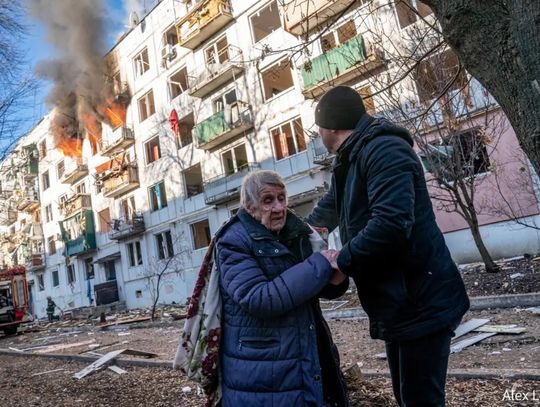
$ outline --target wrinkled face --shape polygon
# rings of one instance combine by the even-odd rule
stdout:
[[[266,185],[261,190],[259,194],[259,202],[257,208],[248,208],[247,211],[257,220],[262,223],[265,227],[274,232],[279,232],[284,226],[286,221],[287,199],[286,191],[283,187],[276,185]]]
[[[334,149],[334,145],[336,142],[336,138],[335,131],[334,131],[320,127],[319,128],[319,134],[322,140],[323,144],[330,153],[335,153]]]

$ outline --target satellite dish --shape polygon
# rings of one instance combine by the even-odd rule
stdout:
[[[134,11],[132,11],[129,16],[129,23],[131,28],[133,28],[137,26],[140,22],[140,20],[138,14]]]

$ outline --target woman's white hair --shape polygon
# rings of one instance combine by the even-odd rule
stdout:
[[[241,188],[240,199],[240,204],[244,209],[253,208],[258,206],[261,189],[268,185],[274,185],[279,186],[285,189],[285,182],[281,176],[277,172],[268,170],[260,170],[248,174],[244,177]]]

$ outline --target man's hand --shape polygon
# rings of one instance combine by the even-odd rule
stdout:
[[[338,269],[337,262],[337,258],[339,254],[339,251],[335,250],[322,250],[320,253],[328,260],[331,265],[332,269]]]
[[[334,285],[338,285],[345,281],[348,277],[347,275],[343,273],[338,269],[333,269],[334,273],[331,278],[329,282],[330,284]]]

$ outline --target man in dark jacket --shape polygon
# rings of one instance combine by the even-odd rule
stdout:
[[[330,153],[335,154],[331,187],[306,220],[309,224],[334,230],[338,226],[343,247],[337,259],[340,270],[354,279],[362,306],[370,318],[370,333],[373,338],[385,340],[394,393],[400,406],[445,406],[444,391],[451,336],[470,305],[463,282],[446,246],[443,236],[436,223],[421,164],[413,149],[413,141],[408,132],[384,119],[373,118],[366,113],[361,97],[351,87],[339,86],[327,92],[316,107],[315,118],[323,142]]]

